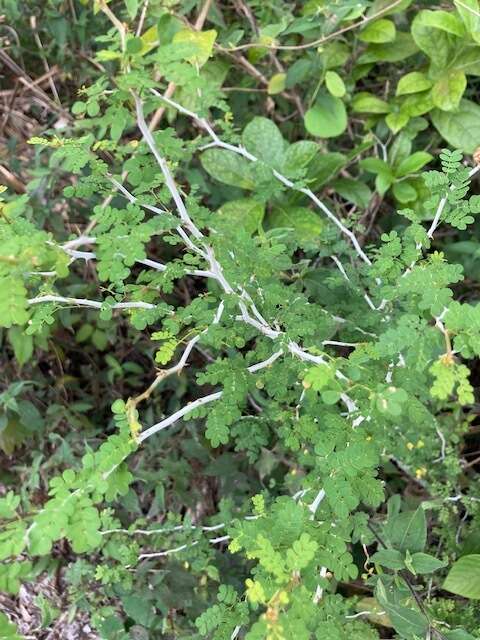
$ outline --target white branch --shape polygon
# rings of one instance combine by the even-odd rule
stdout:
[[[346,281],[353,285],[351,281],[342,264],[336,255],[333,254],[330,256],[335,263],[342,275]],[[370,308],[375,311],[380,310],[374,304],[369,296],[365,291],[362,294],[365,300]]]
[[[180,552],[186,549],[194,546],[199,544],[199,541],[195,541],[183,544],[175,548],[173,548],[163,551],[149,553],[139,554],[139,560],[168,556],[169,555]],[[230,540],[231,536],[227,535],[219,537],[212,538],[207,541],[211,544],[215,544],[223,542]]]
[[[87,261],[92,259],[96,259],[97,255],[93,252],[78,251],[71,247],[80,246],[84,244],[97,244],[97,238],[93,237],[81,236],[78,238],[67,242],[58,246],[74,259],[83,259]],[[147,258],[135,260],[137,263],[147,266],[162,272],[168,269],[165,264]],[[195,276],[215,279],[216,277],[213,272],[206,270],[195,269],[191,271],[186,271],[186,275],[191,275]]]
[[[349,238],[357,254],[366,265],[371,265],[371,261],[361,247],[354,233],[344,225],[326,205],[308,188],[300,188],[278,171],[272,170],[275,177],[286,186],[302,193],[308,197],[340,230],[345,235]],[[206,119],[202,118],[195,113],[183,107],[169,98],[164,96],[155,90],[151,89],[152,94],[159,98],[183,114],[195,120],[209,135],[213,141],[208,147],[214,146],[225,149],[242,156],[247,159],[253,162],[257,162],[258,158],[242,147],[223,142],[217,135]]]
[[[208,395],[188,404],[173,414],[139,434],[138,439],[140,443],[156,433],[168,427],[178,421],[179,419],[200,407],[215,401],[219,399],[223,395],[223,391],[219,391]],[[269,366],[283,354],[280,350],[262,362],[250,366],[246,369],[251,373],[253,373]],[[185,351],[182,360],[186,360]],[[174,368],[178,370],[180,363]],[[191,345],[190,352],[194,345]],[[200,335],[195,338],[199,339]]]
[[[136,94],[133,94],[135,102],[138,125],[144,139],[158,163],[164,177],[165,183],[174,201],[182,221],[196,239],[203,239],[203,234],[193,223],[188,213],[182,198],[168,166],[167,162],[159,152],[156,146],[154,139],[144,118],[142,102]]]
[[[440,200],[436,213],[428,231],[427,234],[431,240],[440,222],[440,219],[448,199],[448,194]],[[476,174],[480,169],[480,165],[478,165],[469,171],[468,177],[470,178]],[[450,191],[454,189],[453,184],[450,188]]]
[[[104,303],[87,299],[66,297],[55,295],[44,295],[27,300],[30,305],[48,302],[55,302],[68,304],[76,306],[83,306],[101,309]],[[144,309],[154,309],[156,305],[144,302],[139,301],[135,302],[121,302],[111,305],[111,308],[116,309],[143,308]]]

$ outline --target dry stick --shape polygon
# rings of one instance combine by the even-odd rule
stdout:
[[[12,188],[18,193],[22,193],[22,194],[26,192],[26,188],[23,182],[16,176],[7,169],[7,168],[0,164],[0,175],[3,180]]]
[[[359,21],[309,43],[306,43],[302,45],[269,45],[258,43],[251,43],[221,50],[225,52],[232,52],[244,50],[252,48],[262,48],[284,50],[303,50],[313,47],[317,47],[331,40],[338,36],[358,28],[365,26],[366,24],[390,11],[400,4],[404,0],[396,0],[392,4],[369,16],[365,17]]]
[[[30,25],[33,32],[35,41],[41,53],[41,57],[46,73],[49,74],[50,72],[50,68],[46,57],[44,53],[43,45],[37,30],[36,16],[32,15],[30,18]],[[52,76],[50,75],[48,79],[51,90],[55,98],[59,105],[62,105]]]
[[[127,30],[125,26],[117,17],[108,6],[106,0],[99,0],[99,5],[101,10],[109,19],[116,28],[120,36],[122,53],[126,51],[126,36]]]
[[[6,52],[0,49],[0,60],[12,70],[18,77],[18,81],[21,83],[37,95],[55,112],[59,112],[69,121],[71,121],[71,116],[63,107],[52,100],[41,88],[37,86],[37,83],[30,78],[18,64],[11,59]]]
[[[136,37],[140,37],[143,27],[146,16],[147,8],[148,10],[149,0],[145,0],[141,13],[137,28],[135,33]]]

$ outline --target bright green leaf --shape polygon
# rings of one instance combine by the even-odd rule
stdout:
[[[365,42],[372,43],[385,43],[393,41],[396,35],[396,30],[394,22],[383,18],[378,20],[370,22],[359,34],[359,39]]]
[[[451,568],[443,585],[443,589],[460,596],[472,599],[480,599],[480,554],[464,555],[456,561]]]
[[[306,129],[311,135],[323,138],[337,137],[343,133],[347,126],[347,116],[345,107],[343,103],[340,99],[330,95],[325,94],[318,97],[315,105],[306,112],[304,121]]]

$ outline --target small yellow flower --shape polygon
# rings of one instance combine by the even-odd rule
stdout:
[[[424,467],[419,467],[421,468],[417,468],[415,472],[415,475],[417,479],[421,479],[426,476],[427,472],[427,469]]]
[[[413,450],[415,446],[412,442],[408,442],[406,446],[408,450]]]
[[[425,444],[423,440],[419,440],[417,443],[417,448],[422,448],[426,445]]]

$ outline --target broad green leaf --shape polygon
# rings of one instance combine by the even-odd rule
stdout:
[[[394,172],[396,177],[402,177],[407,175],[418,171],[422,168],[428,163],[433,160],[433,156],[426,152],[420,151],[414,153],[405,159],[396,167]]]
[[[155,612],[152,601],[133,593],[122,598],[122,603],[125,613],[131,618],[140,624],[148,628],[155,618]]]
[[[464,555],[456,561],[451,568],[443,584],[443,589],[460,596],[472,599],[480,599],[480,554]]]
[[[423,72],[412,72],[403,76],[398,83],[396,93],[397,96],[415,93],[427,90],[432,87],[432,82]]]
[[[286,77],[287,77],[285,73],[277,73],[271,77],[268,83],[268,87],[267,88],[269,95],[275,95],[283,92],[285,88],[286,84]]]
[[[332,189],[343,198],[361,208],[366,208],[371,200],[372,193],[369,187],[362,181],[349,178],[340,178],[331,182]]]
[[[375,186],[376,190],[379,194],[383,196],[394,183],[395,179],[392,173],[378,173],[375,180]]]
[[[410,34],[403,32],[398,32],[394,41],[390,43],[376,44],[369,44],[366,51],[358,58],[358,64],[364,64],[380,62],[399,62],[414,54],[418,51],[418,47]]]
[[[423,509],[420,507],[413,511],[403,512],[389,520],[385,526],[385,533],[392,546],[402,551],[408,551],[412,553],[423,551],[426,543],[427,531],[425,514]]]
[[[346,92],[345,84],[340,76],[337,72],[330,70],[326,72],[325,79],[326,86],[331,95],[340,98],[344,96]]]
[[[434,67],[442,71],[449,66],[454,56],[457,38],[446,30],[438,27],[442,20],[441,18],[434,18],[432,14],[443,13],[447,13],[442,11],[437,11],[423,10],[418,13],[412,22],[411,31],[413,37],[417,45],[431,60]],[[445,25],[451,21],[447,18],[444,18]],[[452,14],[446,14],[452,17],[453,18]]]
[[[405,607],[391,600],[382,579],[379,579],[376,586],[375,593],[376,599],[388,615],[391,622],[396,631],[404,638],[408,640],[415,640],[418,638],[424,638],[429,626],[428,621],[419,611]]]
[[[476,42],[480,42],[480,6],[478,0],[454,0],[454,3],[461,18],[467,30]]]
[[[322,53],[322,58],[325,69],[331,69],[341,67],[345,64],[350,57],[350,51],[348,47],[345,43],[337,41],[332,41],[325,46]]]
[[[322,186],[332,179],[347,162],[347,157],[337,152],[332,152],[330,153],[323,153],[315,158],[315,162],[312,162],[309,166],[307,177],[312,180],[312,188],[316,189]]]
[[[432,89],[432,99],[435,106],[444,111],[452,111],[456,110],[465,91],[467,84],[466,75],[454,69],[444,75],[436,81]]]
[[[398,3],[392,3],[391,0],[374,0],[374,1],[369,8],[366,15],[369,17],[376,15],[381,12],[384,16],[391,15],[402,12],[406,9],[412,4],[413,0],[402,0]],[[390,11],[388,7],[392,7]]]
[[[0,636],[1,640],[22,640],[22,636],[17,634],[17,629],[15,625],[9,621],[8,617],[2,612],[0,612]]]
[[[416,552],[411,557],[411,564],[413,568],[417,574],[424,574],[431,573],[437,570],[446,566],[447,562],[438,559],[431,555],[421,552]]]
[[[425,638],[429,625],[427,618],[418,611],[397,604],[387,603],[382,603],[391,621],[393,626],[400,636],[409,640],[415,640],[418,638]]]
[[[345,107],[342,101],[338,98],[327,94],[323,94],[317,98],[315,105],[306,112],[304,120],[305,126],[307,130],[311,135],[323,138],[337,137],[343,133],[347,126],[347,116]]]
[[[390,386],[386,388],[381,388],[376,396],[376,407],[379,412],[383,414],[395,417],[400,416],[403,410],[403,406],[406,402],[408,398],[407,394],[403,389]],[[384,178],[380,173],[377,177],[376,185],[378,185],[378,180]],[[377,189],[381,195],[382,191],[377,186]]]
[[[201,155],[201,162],[204,169],[214,178],[224,183],[229,185],[251,190],[255,187],[254,173],[252,170],[252,163],[239,155],[224,149],[208,149]]]
[[[272,212],[269,218],[270,226],[275,227],[292,228],[297,239],[302,243],[318,241],[324,228],[324,222],[317,213],[305,207],[276,207]]]
[[[258,159],[273,167],[280,167],[282,163],[285,145],[285,142],[279,129],[273,121],[267,118],[256,116],[249,123],[245,128],[242,134],[242,141],[245,148]]]
[[[13,348],[15,357],[18,362],[21,366],[30,360],[33,353],[33,339],[31,335],[25,334],[22,328],[16,326],[10,328],[8,331],[8,338]]]
[[[464,630],[460,629],[455,629],[445,633],[445,638],[448,640],[478,640],[478,637],[476,638],[472,635]]]
[[[256,232],[264,217],[265,205],[261,202],[252,198],[246,198],[244,199],[234,200],[226,203],[217,211],[217,215],[228,220],[232,226],[245,229],[248,233],[252,234]]]
[[[399,551],[394,549],[381,549],[374,554],[370,559],[372,562],[394,570],[402,570],[405,566],[403,554]]]
[[[438,10],[426,10],[421,12],[422,16],[422,23],[426,26],[441,30],[462,38],[465,32],[462,22],[455,13],[436,9]]]
[[[125,0],[125,3],[130,20],[134,20],[138,11],[139,4],[139,0]]]
[[[410,119],[410,115],[402,110],[397,112],[393,112],[386,115],[385,121],[387,125],[393,133],[397,133],[403,128],[407,125]]]
[[[382,114],[389,113],[390,107],[387,102],[367,92],[357,93],[352,101],[352,107],[354,111],[365,113]]]
[[[391,622],[387,615],[382,608],[382,607],[376,599],[372,597],[363,597],[357,602],[356,607],[358,613],[366,611],[370,613],[365,617],[374,624],[380,625],[384,627],[392,627]]]
[[[391,173],[391,169],[389,165],[384,161],[378,158],[372,158],[374,157],[361,160],[359,164],[365,170],[375,174],[382,173]]]
[[[394,41],[396,34],[396,29],[393,21],[386,19],[380,19],[371,22],[360,32],[359,39],[365,42],[372,43],[384,43]]]
[[[159,41],[161,45],[172,43],[175,34],[184,29],[184,23],[177,17],[169,13],[165,13],[160,18],[155,26],[148,30],[143,34],[142,39],[145,39],[146,44],[150,43],[153,39],[153,34],[149,34],[152,28],[156,29],[155,39]]]
[[[143,48],[143,40],[139,37],[132,36],[127,39],[126,46],[126,51],[131,54],[137,54],[141,52]]]
[[[145,31],[141,36],[142,46],[141,53],[142,55],[149,52],[159,44],[159,33],[156,24]]]
[[[406,181],[398,181],[394,183],[392,191],[395,197],[400,203],[405,204],[414,201],[418,198],[418,194],[414,187]]]
[[[476,46],[477,47],[470,47],[462,51],[461,59],[457,60],[455,64],[455,69],[468,75],[479,76],[480,74],[480,47]],[[480,31],[478,34],[480,43]]]
[[[187,61],[196,66],[201,67],[207,62],[212,53],[217,34],[216,30],[200,31],[196,31],[192,29],[183,29],[175,34],[173,38],[173,43],[187,43],[192,45],[195,53],[187,58]]]
[[[318,153],[320,149],[319,145],[315,142],[311,141],[298,141],[288,146],[284,155],[281,171],[288,176],[296,176],[303,170],[304,170]]]
[[[480,138],[480,107],[473,101],[462,99],[459,106],[458,110],[454,112],[447,112],[436,109],[431,114],[432,122],[440,134],[447,142],[450,146],[462,150],[464,153],[473,154],[478,146]]]

